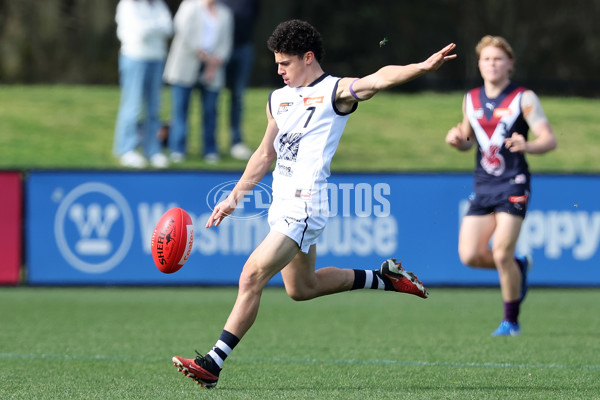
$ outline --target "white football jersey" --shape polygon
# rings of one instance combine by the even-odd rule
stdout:
[[[318,196],[321,200],[326,199],[327,179],[330,174],[330,164],[350,114],[356,109],[356,105],[348,114],[338,111],[334,102],[339,78],[325,74],[309,86],[294,88],[287,86],[272,92],[269,98],[270,111],[276,122],[279,131],[273,144],[277,154],[277,160],[273,175],[273,195],[282,198],[301,198],[308,201]]]

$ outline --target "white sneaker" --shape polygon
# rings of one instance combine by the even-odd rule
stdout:
[[[236,159],[241,160],[247,160],[251,157],[252,153],[252,151],[243,143],[237,143],[231,147],[230,152],[231,156]]]
[[[168,158],[163,154],[161,153],[156,153],[150,157],[150,162],[154,168],[161,168],[159,169],[167,168],[169,164]]]
[[[146,167],[147,163],[145,158],[137,152],[133,150],[127,152],[120,157],[120,162],[122,166],[127,167],[141,169]]]
[[[176,152],[172,152],[169,157],[172,162],[175,163],[180,163],[184,161],[185,161],[185,155],[182,153]]]
[[[215,153],[209,153],[204,156],[205,163],[206,162],[209,164],[215,164],[219,162],[220,161],[220,157],[219,154]]]

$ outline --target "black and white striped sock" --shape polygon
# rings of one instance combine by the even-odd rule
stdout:
[[[224,362],[227,357],[239,342],[240,339],[224,329],[219,339],[216,343],[214,347],[208,352],[207,356],[211,358],[220,369]]]
[[[378,270],[360,270],[354,269],[355,277],[353,285],[351,290],[362,289],[368,289],[385,290],[387,278],[383,277]]]

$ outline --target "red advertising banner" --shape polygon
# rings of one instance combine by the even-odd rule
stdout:
[[[0,231],[0,243],[2,243],[2,261],[0,264],[0,285],[18,285],[20,278],[20,270],[22,262],[22,222],[23,218],[22,209],[23,199],[22,180],[19,172],[5,171],[0,171],[0,185],[3,193],[0,197],[0,219],[3,227]]]

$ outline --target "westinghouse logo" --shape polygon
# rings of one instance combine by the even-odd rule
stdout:
[[[71,266],[85,273],[102,273],[110,270],[119,264],[129,251],[133,238],[134,226],[132,213],[126,200],[117,190],[106,184],[95,182],[89,182],[76,187],[65,196],[57,199],[60,203],[56,213],[54,227],[56,242],[60,253]]]

